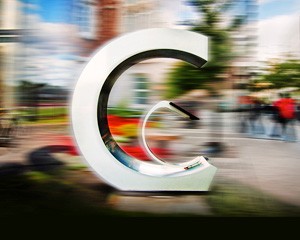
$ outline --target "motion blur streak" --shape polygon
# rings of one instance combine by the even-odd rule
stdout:
[[[299,215],[300,197],[299,124],[300,78],[299,1],[266,1],[244,0],[235,1],[177,0],[52,0],[1,0],[0,5],[0,181],[1,191],[0,208],[2,214],[50,213],[53,208],[62,213],[82,213],[109,214],[98,206],[121,212],[146,212],[154,214],[183,214],[241,216],[266,216]],[[197,121],[187,121],[166,110],[153,114],[147,127],[147,140],[153,152],[166,161],[182,161],[200,155],[205,155],[218,170],[212,193],[208,196],[172,195],[151,197],[147,196],[125,196],[115,192],[93,174],[79,152],[73,139],[69,116],[69,105],[74,86],[84,66],[96,50],[115,37],[132,31],[153,27],[166,27],[188,29],[208,36],[211,43],[208,63],[199,70],[178,60],[157,58],[141,62],[131,67],[120,76],[110,94],[108,114],[110,129],[115,139],[122,149],[142,161],[150,161],[138,142],[139,120],[146,110],[161,100],[172,101],[201,119]],[[280,112],[283,102],[289,102],[288,109],[294,109],[288,118],[283,118]],[[65,196],[67,189],[72,197]],[[14,196],[12,192],[17,192],[18,200]],[[90,194],[81,194],[88,189]],[[52,196],[47,199],[41,196]]]

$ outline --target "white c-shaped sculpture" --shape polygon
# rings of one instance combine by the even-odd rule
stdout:
[[[86,160],[98,176],[117,189],[125,191],[208,191],[217,169],[206,161],[201,155],[190,162],[176,165],[162,162],[154,155],[150,157],[157,160],[157,164],[150,163],[133,158],[123,151],[114,139],[110,132],[107,117],[107,106],[109,94],[115,82],[122,73],[131,66],[143,60],[160,57],[180,59],[199,67],[206,63],[208,52],[208,41],[207,37],[197,33],[185,30],[160,28],[147,29],[123,35],[111,41],[96,52],[83,70],[76,84],[72,100],[71,117],[74,136],[80,151]],[[156,107],[160,107],[169,102],[165,101],[159,103]],[[176,107],[171,106],[172,110],[176,111]]]
[[[201,165],[207,165],[202,156],[197,157],[193,160],[181,163],[169,163],[159,158],[152,152],[147,143],[146,138],[146,126],[151,114],[160,109],[168,109],[174,112],[175,112],[185,118],[189,118],[191,120],[199,120],[199,118],[190,113],[174,103],[169,101],[160,101],[160,102],[153,106],[147,113],[143,119],[141,127],[141,132],[140,137],[145,150],[151,159],[162,165],[168,165],[172,168],[176,167],[176,169],[182,171],[183,169],[187,169]]]

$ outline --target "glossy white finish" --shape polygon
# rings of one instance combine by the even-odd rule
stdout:
[[[181,166],[171,166],[167,164],[153,164],[138,160],[135,160],[129,167],[123,164],[111,154],[104,143],[98,128],[97,107],[100,92],[103,85],[112,71],[121,63],[133,56],[137,54],[153,50],[162,50],[167,49],[179,51],[183,53],[192,54],[202,59],[207,60],[208,50],[208,39],[204,36],[190,31],[175,29],[155,28],[157,29],[147,29],[127,34],[119,37],[113,40],[97,51],[85,67],[75,87],[72,100],[71,114],[73,133],[80,151],[93,170],[104,180],[109,184],[120,190],[129,191],[208,191],[216,171],[216,168],[208,163],[203,156],[195,160],[200,163],[196,167],[185,169]]]

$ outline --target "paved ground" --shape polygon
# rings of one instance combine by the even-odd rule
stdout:
[[[300,176],[299,172],[300,168],[300,152],[299,141],[291,142],[285,142],[281,140],[274,140],[262,138],[259,135],[254,138],[236,133],[231,129],[232,125],[228,125],[222,135],[208,133],[206,129],[189,129],[183,130],[178,128],[177,133],[183,136],[186,147],[186,151],[191,155],[198,155],[202,150],[203,144],[209,140],[218,139],[224,144],[225,148],[224,152],[219,155],[211,155],[210,162],[219,169],[213,183],[224,183],[232,181],[241,183],[250,186],[279,200],[288,204],[300,207]],[[183,195],[171,195],[165,194],[157,195],[147,195],[131,193],[123,193],[117,192],[110,195],[107,201],[110,206],[121,210],[132,211],[168,213],[196,213],[208,215],[212,212],[202,196],[189,194]],[[59,136],[70,135],[70,131],[68,126],[41,126],[25,129],[26,133],[21,135],[17,145],[11,148],[0,148],[0,164],[15,162],[26,164],[26,159],[29,153],[41,147],[54,144]],[[85,161],[80,157],[75,157],[57,154],[62,161],[69,161],[76,158],[76,160],[85,164]],[[90,181],[101,182],[95,175],[91,174]]]
[[[239,121],[235,114],[223,114],[223,125],[216,128],[217,131],[221,129],[223,134],[216,132],[215,135],[205,129],[194,129],[186,130],[185,139],[186,142],[195,145],[198,141],[199,149],[204,146],[203,142],[208,140],[219,141],[223,143],[226,149],[223,153],[217,156],[212,154],[211,163],[219,169],[216,177],[219,182],[223,179],[231,179],[248,185],[263,191],[274,196],[282,201],[295,205],[300,206],[300,176],[299,172],[300,168],[300,128],[299,123],[295,123],[293,130],[298,138],[291,142],[285,141],[279,138],[269,138],[273,125],[268,116],[265,116],[262,120],[264,131],[263,133],[255,134],[249,132],[243,133],[238,133],[237,128]]]
[[[212,159],[212,163],[219,169],[218,176],[220,178],[229,178],[246,184],[268,193],[281,200],[288,203],[300,206],[300,177],[299,173],[300,167],[299,156],[300,152],[299,143],[288,143],[279,141],[250,139],[241,139],[231,139],[230,141],[237,149],[237,157],[232,159],[228,158],[218,158]]]
[[[244,195],[248,198],[258,198],[263,199],[265,207],[271,211],[276,211],[270,207],[269,199],[275,199],[290,205],[300,207],[300,177],[299,173],[300,167],[299,155],[300,153],[299,142],[286,142],[274,140],[268,140],[239,137],[234,135],[225,137],[225,143],[227,150],[226,157],[222,157],[218,156],[210,158],[210,163],[218,168],[212,187],[222,184],[242,184],[257,190],[256,194],[260,196],[254,196]],[[143,196],[127,194],[113,195],[110,200],[114,207],[123,210],[133,211],[186,213],[195,213],[208,215],[212,214],[209,206],[205,200],[206,197],[188,194],[184,196],[162,195],[157,195]],[[270,197],[265,199],[264,194]],[[233,191],[240,191],[238,189]]]

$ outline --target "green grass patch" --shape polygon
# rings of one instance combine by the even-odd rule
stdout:
[[[65,124],[69,123],[69,119],[66,117],[56,117],[58,118],[41,119],[39,119],[35,121],[22,121],[22,124],[25,126],[41,124]]]
[[[295,206],[288,205],[277,200],[273,197],[255,189],[248,186],[236,183],[230,182],[225,182],[223,183],[218,183],[211,189],[211,193],[207,197],[207,201],[213,213],[213,215],[221,217],[277,217],[296,216],[300,216],[300,208]]]
[[[66,166],[67,169],[70,170],[76,171],[77,170],[87,170],[88,168],[86,164],[76,163],[78,164],[71,164]]]
[[[50,173],[30,172],[20,175],[12,175],[0,176],[0,208],[1,216],[12,216],[16,217],[29,216],[54,217],[61,216],[95,216],[100,217],[115,216],[120,217],[135,216],[164,216],[164,214],[154,214],[116,210],[107,204],[106,200],[111,191],[106,184],[99,183],[98,185],[93,185],[89,186],[73,180],[73,178],[83,177],[86,175],[81,175],[81,171],[69,171],[65,168]]]
[[[44,183],[50,180],[51,180],[52,176],[44,172],[36,171],[31,171],[26,173],[25,172],[25,177],[32,181],[37,182]]]
[[[134,211],[124,211],[115,209],[109,205],[107,200],[114,192],[109,186],[101,182],[94,184],[85,184],[83,180],[91,174],[80,169],[71,169],[65,166],[51,172],[29,171],[23,174],[10,175],[0,176],[0,208],[1,216],[26,216],[30,215],[47,216],[81,215],[90,216],[138,216],[149,217],[153,216],[164,217],[183,217],[190,216],[194,217],[199,215],[189,213],[173,213],[146,213]],[[211,213],[206,217],[273,217],[300,216],[300,211],[299,207],[292,206],[278,201],[271,197],[259,191],[244,185],[230,182],[224,183],[216,183],[208,194],[202,196],[207,203]],[[198,216],[205,217],[205,215]]]
[[[21,110],[15,112],[19,118],[21,123],[26,125],[31,124],[44,124],[50,123],[48,124],[63,123],[67,123],[69,120],[69,110],[67,106],[60,106],[56,107],[40,107],[35,110],[29,108]]]
[[[112,210],[107,208],[105,201],[104,202],[106,195],[98,191],[92,190],[74,183],[60,176],[61,173],[57,173],[49,177],[41,173],[33,172],[27,174],[16,176],[6,176],[0,178],[0,192],[1,196],[0,201],[0,210],[2,216],[21,216],[26,215],[53,216],[59,214],[60,216],[67,215],[83,215],[104,216],[117,214]]]
[[[110,114],[115,115],[121,117],[129,117],[127,118],[133,117],[140,116],[144,113],[141,111],[136,110],[128,108],[123,107],[125,108],[117,107],[119,108],[115,107],[117,108],[109,108],[107,109],[107,113]]]
[[[39,108],[38,109],[38,115],[44,117],[59,116],[64,115],[68,115],[68,108],[66,107],[41,107]]]

